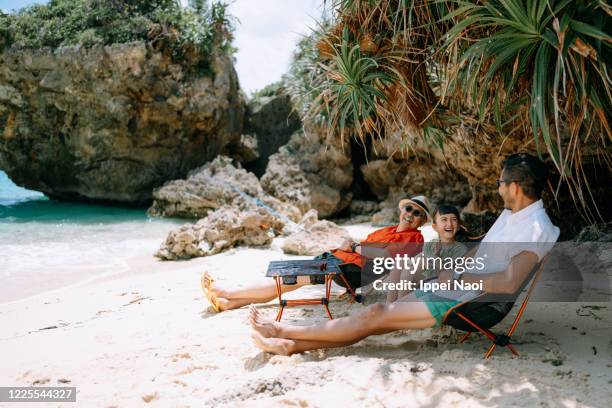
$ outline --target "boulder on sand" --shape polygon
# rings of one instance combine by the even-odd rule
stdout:
[[[318,220],[318,218],[316,210],[309,210],[300,222],[300,230],[293,233],[285,239],[282,245],[283,252],[287,254],[304,255],[308,255],[315,256],[339,247],[343,241],[350,238],[348,231],[332,222],[327,220]]]
[[[265,193],[256,176],[243,169],[235,167],[229,157],[219,156],[211,162],[189,173],[187,179],[170,181],[153,192],[154,201],[149,210],[149,214],[157,216],[166,216],[192,218],[200,218],[225,205],[232,205],[244,211],[251,203],[257,203],[282,218],[286,217],[290,220],[296,222],[300,219],[301,213],[295,206],[285,203]]]
[[[207,256],[216,254],[236,246],[269,246],[273,239],[284,228],[284,223],[280,220],[260,207],[254,205],[245,210],[229,205],[225,205],[193,224],[185,224],[177,230],[170,233],[154,256],[165,260],[176,260]]]

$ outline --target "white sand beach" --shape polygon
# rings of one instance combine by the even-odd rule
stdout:
[[[271,249],[242,248],[214,256],[181,262],[160,262],[144,251],[128,260],[129,271],[0,305],[0,384],[7,386],[77,386],[77,407],[119,407],[288,406],[315,407],[359,405],[376,406],[453,406],[466,407],[521,406],[606,407],[612,398],[612,315],[608,304],[598,305],[531,303],[515,336],[520,357],[514,357],[505,349],[498,349],[488,362],[482,357],[488,343],[481,337],[473,336],[463,345],[457,344],[458,335],[449,329],[403,332],[371,337],[353,346],[286,357],[263,354],[253,345],[247,320],[248,308],[214,314],[202,295],[198,280],[205,269],[224,283],[245,284],[263,278],[268,261],[289,258],[280,251],[276,240]],[[327,319],[322,307],[288,308],[282,321],[305,325]],[[337,300],[329,306],[336,317],[358,312],[364,306]],[[319,297],[323,287],[307,287],[294,294],[299,297],[306,291]],[[362,226],[349,228],[353,236],[363,236],[370,228]],[[273,316],[277,307],[272,303],[261,307],[261,312]],[[507,329],[508,317],[497,329]],[[69,403],[54,406],[75,406]]]
[[[612,408],[612,131],[611,52],[612,16],[610,1],[498,1],[158,0],[154,1],[0,0],[0,407],[130,408],[135,407],[317,407]],[[327,305],[334,319],[356,316],[324,327],[290,329],[267,326],[260,316],[275,318],[279,301],[215,313],[200,286],[205,271],[213,276],[223,308],[245,302],[228,288],[273,281],[265,276],[270,261],[309,259],[333,248],[347,268],[372,261],[372,273],[388,272],[389,279],[362,303],[348,301],[341,286],[314,285],[307,285],[284,296]],[[468,335],[448,326],[370,336],[350,346],[283,355],[317,346],[345,344],[367,333],[383,333],[394,328],[427,327],[449,315],[450,302],[470,300],[477,289],[491,308],[512,306],[508,298],[491,300],[488,295],[516,294],[535,264],[542,266],[532,300],[524,309],[522,294],[506,318],[491,329],[498,346],[490,359],[483,358],[492,341],[478,332]],[[75,387],[76,402],[2,402],[11,387],[33,387],[31,397],[50,387]],[[284,309],[281,322],[301,326],[330,322],[324,306],[317,304]],[[414,304],[367,307],[398,289],[425,289],[406,298]],[[465,315],[488,328],[497,311],[479,309]]]

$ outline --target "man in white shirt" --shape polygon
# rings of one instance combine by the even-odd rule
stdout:
[[[544,208],[541,196],[546,180],[546,167],[536,158],[527,154],[516,154],[507,158],[498,181],[498,191],[504,202],[504,210],[482,240],[473,258],[485,258],[484,268],[463,274],[440,273],[439,280],[460,279],[465,282],[474,283],[483,282],[483,290],[488,293],[514,293],[522,284],[531,270],[550,250],[559,237],[559,228],[553,225]]]
[[[506,159],[498,181],[498,191],[504,202],[505,209],[485,237],[475,256],[487,255],[484,269],[459,275],[450,271],[443,271],[438,278],[439,282],[450,282],[457,280],[468,283],[481,283],[486,293],[513,293],[518,290],[532,269],[550,249],[559,235],[559,229],[552,224],[543,207],[540,197],[546,183],[546,167],[541,161],[529,154],[515,154]],[[443,317],[449,309],[459,303],[456,296],[441,298],[435,293],[418,290],[391,304],[375,304],[354,315],[310,326],[295,326],[264,319],[255,308],[251,309],[251,324],[254,330],[252,336],[258,348],[271,353],[287,355],[314,349],[346,346],[357,342],[370,335],[387,333],[396,330],[428,328],[440,325]]]

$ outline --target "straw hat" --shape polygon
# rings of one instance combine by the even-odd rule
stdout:
[[[408,204],[410,204],[419,208],[424,211],[427,216],[427,218],[430,222],[432,220],[430,210],[432,206],[428,198],[423,195],[417,195],[419,196],[414,196],[408,199],[402,199],[397,206],[401,209]]]

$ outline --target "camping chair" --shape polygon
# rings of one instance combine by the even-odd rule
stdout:
[[[483,294],[475,298],[457,305],[447,311],[442,321],[447,325],[466,332],[458,342],[463,343],[471,333],[478,331],[490,339],[492,343],[485,354],[484,358],[489,358],[497,346],[507,347],[513,354],[518,356],[518,352],[511,343],[511,338],[517,328],[538,279],[543,269],[547,256],[545,256],[532,270],[519,289],[513,294],[507,297],[508,301],[500,301],[499,295]],[[529,289],[516,317],[506,334],[496,334],[489,330],[505,318],[522,292],[529,284]]]

